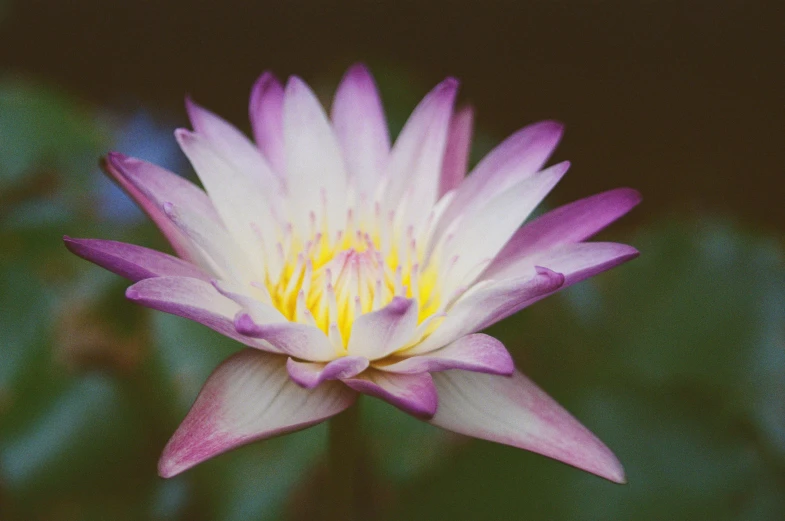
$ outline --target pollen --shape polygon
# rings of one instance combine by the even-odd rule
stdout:
[[[354,321],[361,315],[382,309],[396,297],[415,299],[418,304],[420,324],[425,328],[441,309],[442,301],[439,291],[439,281],[435,262],[427,262],[425,252],[419,247],[412,228],[397,233],[391,219],[369,219],[370,223],[356,223],[350,210],[344,228],[331,234],[325,225],[319,226],[313,217],[311,229],[304,233],[299,233],[289,224],[280,232],[280,239],[273,249],[278,261],[278,269],[267,269],[264,282],[255,285],[269,302],[291,321],[313,325],[324,331],[335,345],[345,348],[348,343]]]

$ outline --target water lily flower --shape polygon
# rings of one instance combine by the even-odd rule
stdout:
[[[374,79],[363,65],[351,66],[337,89],[329,117],[310,88],[295,76],[284,85],[266,72],[253,87],[249,105],[254,142],[224,120],[188,99],[187,108],[194,130],[177,129],[176,138],[205,188],[152,164],[111,152],[104,161],[108,173],[133,197],[170,242],[176,256],[133,245],[106,240],[65,238],[67,247],[76,254],[133,281],[126,294],[135,303],[199,322],[247,346],[216,368],[160,457],[159,474],[167,478],[239,445],[315,425],[350,407],[360,393],[377,397],[422,420],[451,431],[537,452],[616,482],[624,481],[624,471],[610,449],[517,369],[503,343],[479,331],[560,290],[638,256],[637,250],[624,244],[584,241],[637,205],[640,195],[632,189],[611,190],[556,209],[520,226],[568,170],[567,161],[543,168],[562,135],[562,126],[550,120],[522,128],[493,150],[466,176],[473,121],[472,109],[454,109],[458,81],[446,78],[419,103],[393,144]]]

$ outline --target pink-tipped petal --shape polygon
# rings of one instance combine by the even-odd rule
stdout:
[[[437,198],[442,167],[450,122],[453,110],[453,105],[458,89],[458,81],[449,77],[431,91],[414,110],[394,144],[386,170],[384,192],[382,199],[386,213],[397,209],[402,218],[401,225],[405,227],[412,224],[418,224],[425,219]]]
[[[231,161],[214,145],[223,141],[209,139],[200,134],[179,128],[175,133],[178,143],[190,161],[210,196],[222,220],[240,248],[249,256],[255,258],[263,258],[267,254],[271,254],[276,240],[276,221],[280,212],[282,192],[277,180],[273,179],[272,173],[260,174],[266,167],[259,166],[258,171],[247,165],[243,169]],[[201,119],[207,120],[206,111],[193,109]],[[234,145],[222,144],[230,150]],[[257,160],[262,161],[261,156],[257,153]],[[214,128],[210,132],[219,133]]]
[[[233,319],[241,307],[234,302],[218,293],[210,283],[195,278],[165,276],[161,277],[144,279],[129,287],[125,292],[128,299],[143,306],[186,318],[200,323],[228,337],[255,348],[266,349],[258,340],[239,334],[234,326]]]
[[[335,132],[346,162],[347,173],[358,193],[369,197],[373,196],[379,179],[383,173],[390,151],[390,141],[387,124],[378,90],[371,74],[363,64],[356,64],[347,71],[336,92],[332,107],[332,119]]]
[[[431,418],[436,412],[438,404],[437,392],[430,374],[426,373],[412,375],[388,373],[372,369],[368,369],[355,377],[342,380],[345,384],[355,390],[384,400],[405,412],[423,419]]]
[[[563,244],[580,242],[589,238],[634,208],[642,200],[638,191],[628,188],[619,188],[595,195],[563,206],[549,212],[521,228],[508,242],[484,274],[484,278],[494,278],[494,274],[524,257]]]
[[[255,141],[276,174],[282,179],[286,179],[286,164],[283,127],[283,116],[284,90],[278,79],[270,72],[265,72],[253,86],[250,99],[249,114]]]
[[[234,323],[236,330],[241,334],[267,342],[282,352],[299,359],[314,362],[327,362],[335,359],[338,355],[335,348],[321,330],[313,326],[291,322],[259,324],[248,314],[241,311],[235,318]]]
[[[615,456],[602,442],[549,396],[521,373],[516,371],[511,378],[457,370],[438,373],[433,376],[439,397],[439,409],[429,423],[455,432],[532,451],[560,461],[617,483],[625,483],[624,470]]]
[[[357,318],[353,324],[347,349],[351,355],[362,356],[371,360],[380,359],[405,346],[413,336],[418,322],[418,306],[416,300],[396,297],[389,304],[380,310],[364,314]]]
[[[280,191],[280,186],[269,165],[258,148],[241,132],[233,125],[217,115],[195,103],[192,99],[186,97],[186,108],[190,119],[196,133],[204,137],[223,158],[234,165],[236,169],[249,176],[258,177],[263,186]]]
[[[326,218],[329,233],[336,233],[344,224],[346,216],[346,199],[347,177],[345,164],[334,131],[321,105],[313,91],[300,78],[291,77],[286,86],[284,104],[284,130],[287,172],[287,183],[292,188],[289,199],[291,220],[305,233],[311,228],[309,220],[312,213]]]
[[[300,362],[290,358],[287,361],[287,369],[290,376],[298,385],[309,389],[314,388],[325,381],[350,378],[354,377],[368,368],[369,362],[367,358],[354,356],[345,356],[327,363]]]
[[[166,478],[174,476],[212,457],[247,443],[302,429],[324,421],[349,407],[356,399],[357,394],[338,382],[327,382],[312,390],[306,390],[296,384],[288,377],[284,357],[252,350],[244,350],[230,357],[212,373],[188,414],[164,449],[158,466],[159,474]]]
[[[442,257],[445,263],[450,263],[450,277],[445,282],[444,290],[448,295],[457,287],[469,285],[490,263],[529,215],[561,179],[569,167],[569,162],[563,162],[524,179],[498,195],[485,204],[466,214],[460,225],[453,229],[444,245]]]
[[[73,253],[110,271],[135,282],[144,279],[165,276],[178,276],[209,280],[210,276],[197,266],[176,257],[154,250],[135,245],[110,240],[92,239],[75,239],[65,235],[64,242],[66,247]]]
[[[498,281],[485,281],[477,284],[464,294],[447,310],[447,314],[436,330],[418,344],[401,354],[407,356],[432,352],[468,334],[479,331],[516,312],[538,299],[551,294],[563,286],[565,279],[564,275],[542,267],[535,267],[530,274],[513,279]]]
[[[474,113],[472,107],[465,107],[453,115],[450,125],[448,137],[442,169],[438,197],[442,197],[446,193],[458,187],[465,177],[467,173],[473,130]]]
[[[437,230],[437,237],[458,217],[484,205],[495,196],[505,191],[515,184],[537,172],[546,162],[559,142],[563,133],[563,126],[559,123],[551,121],[543,121],[523,128],[508,138],[487,155],[473,170],[456,191],[454,199],[442,216]]]
[[[103,164],[106,171],[126,192],[153,221],[172,246],[179,257],[207,268],[207,264],[203,256],[187,237],[171,222],[162,209],[163,202],[168,201],[181,205],[187,205],[206,219],[216,221],[220,220],[208,196],[199,188],[189,181],[156,165],[115,152],[111,152],[106,157]]]
[[[639,253],[634,247],[623,244],[604,242],[588,242],[585,243],[564,244],[520,259],[514,263],[510,263],[502,269],[496,270],[492,273],[493,278],[500,280],[518,276],[530,270],[532,266],[543,266],[565,275],[565,287],[569,286],[605,271],[637,257]],[[490,275],[484,274],[484,278]]]
[[[463,337],[442,348],[423,355],[417,355],[373,366],[381,371],[403,374],[417,374],[425,372],[435,372],[456,369],[502,375],[511,375],[514,371],[514,363],[509,353],[501,342],[494,338],[484,334],[472,334]]]

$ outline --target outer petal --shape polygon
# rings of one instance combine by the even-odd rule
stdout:
[[[534,265],[543,266],[565,275],[565,286],[572,285],[637,257],[640,253],[634,248],[625,244],[598,242],[566,244],[532,255],[520,258],[515,262],[508,263],[505,267],[483,275],[483,277],[492,276],[500,280],[518,276],[529,271]]]
[[[402,130],[393,147],[386,173],[386,183],[382,197],[385,214],[397,209],[400,225],[404,227],[422,222],[436,201],[453,105],[458,88],[457,80],[448,78],[432,90],[417,106]]]
[[[437,410],[438,400],[437,392],[430,374],[426,373],[413,375],[388,373],[369,369],[355,377],[343,380],[345,384],[355,390],[384,400],[408,413],[421,418],[431,418]]]
[[[465,177],[467,172],[473,131],[474,112],[472,107],[465,107],[453,115],[450,126],[443,164],[438,195],[439,198],[448,192],[458,187]]]
[[[266,341],[282,352],[299,359],[315,362],[327,362],[335,359],[338,355],[335,348],[329,341],[326,335],[319,329],[313,326],[291,322],[260,324],[256,323],[251,316],[246,313],[240,312],[235,319],[235,327],[241,334]]]
[[[523,180],[492,199],[485,205],[467,214],[446,236],[441,255],[449,270],[449,278],[445,282],[444,291],[449,296],[456,287],[468,285],[487,267],[528,216],[559,181],[568,169],[569,163],[565,162],[556,165]]]
[[[348,70],[336,92],[332,107],[332,118],[336,135],[345,159],[348,175],[359,194],[369,197],[373,196],[378,181],[383,173],[390,151],[390,141],[386,119],[376,85],[370,73],[364,65],[356,64]]]
[[[566,205],[549,212],[521,228],[509,241],[493,262],[484,275],[487,278],[495,278],[494,274],[500,271],[506,266],[513,263],[526,256],[563,244],[580,242],[592,236],[620,217],[627,213],[641,201],[640,194],[635,190],[627,188],[620,188],[595,195]]]
[[[516,312],[535,300],[551,294],[564,284],[564,276],[551,270],[537,267],[534,274],[501,281],[487,281],[477,284],[468,291],[447,310],[447,315],[437,329],[421,342],[401,354],[406,356],[431,352],[452,342],[459,338],[482,329]]]
[[[271,258],[276,239],[275,226],[279,212],[275,209],[280,205],[282,193],[277,183],[269,172],[263,175],[247,166],[248,170],[238,167],[223,156],[211,141],[200,135],[180,128],[175,133],[178,143],[191,162],[215,205],[222,220],[240,248],[253,258],[266,259]],[[238,145],[223,143],[224,148],[238,148]],[[200,112],[202,119],[207,120],[204,112]],[[219,133],[214,129],[210,130],[214,133]],[[258,159],[261,166],[261,155]]]
[[[280,193],[280,182],[275,177],[269,165],[262,155],[259,149],[240,131],[222,118],[193,102],[190,98],[186,98],[186,108],[195,131],[206,139],[226,160],[234,165],[237,170],[247,175],[256,177],[266,189]]]
[[[233,325],[233,318],[240,308],[236,303],[218,293],[211,284],[202,280],[184,277],[167,277],[143,279],[126,289],[126,298],[144,306],[199,322],[224,335],[247,345],[261,349],[266,349],[259,341],[239,334]]]
[[[484,334],[471,334],[463,337],[442,348],[423,355],[417,355],[383,364],[374,365],[378,370],[402,374],[417,374],[427,372],[435,372],[453,369],[459,369],[501,375],[511,375],[514,371],[514,363],[509,353],[501,342],[494,338]]]
[[[355,356],[360,356],[373,360],[382,358],[403,347],[412,339],[417,325],[418,317],[418,306],[416,300],[395,297],[389,304],[380,310],[362,315],[355,320],[351,332],[347,348],[348,353]]]
[[[308,388],[313,388],[325,381],[339,379],[352,378],[367,369],[369,365],[369,360],[363,357],[351,356],[346,356],[334,360],[328,363],[321,363],[299,362],[291,358],[287,359],[287,369],[290,376],[294,381],[303,387]]]
[[[217,368],[209,378],[190,411],[165,448],[159,463],[159,474],[163,477],[172,477],[209,458],[255,440],[263,439],[312,426],[346,409],[354,402],[356,394],[337,382],[327,382],[313,390],[303,389],[290,380],[287,374],[283,357],[252,350],[244,350],[232,356]]]
[[[162,207],[164,201],[168,201],[181,206],[188,206],[208,220],[221,222],[210,200],[202,190],[187,180],[156,165],[137,159],[128,157],[116,152],[107,154],[104,163],[105,170],[137,203],[140,207],[153,221],[171,244],[178,256],[207,268],[208,264],[201,253],[185,234],[176,227],[165,214]]]
[[[276,174],[284,180],[286,176],[286,164],[283,127],[283,116],[284,90],[277,78],[271,72],[265,72],[253,86],[250,99],[249,112],[252,129],[256,143]]]
[[[496,195],[503,192],[516,183],[535,173],[545,164],[561,138],[564,127],[559,123],[551,121],[544,121],[523,128],[508,138],[485,157],[457,189],[455,197],[450,206],[443,215],[438,230],[437,236],[449,226],[459,216],[485,204]]]
[[[550,457],[618,483],[625,482],[624,470],[618,460],[604,444],[550,397],[522,374],[516,371],[512,377],[502,377],[462,371],[449,371],[433,375],[439,395],[439,408],[430,423],[458,433],[526,449]]]
[[[65,236],[64,241],[67,248],[73,253],[106,269],[135,282],[144,279],[165,276],[176,276],[189,277],[204,280],[209,280],[210,276],[193,264],[167,254],[139,246],[115,241],[95,239],[75,239]]]
[[[339,231],[345,222],[347,209],[346,200],[347,173],[335,134],[320,103],[310,88],[299,78],[293,77],[287,82],[284,104],[284,129],[288,186],[290,186],[291,220],[303,230],[308,230],[312,211],[317,216],[326,216],[330,233]]]

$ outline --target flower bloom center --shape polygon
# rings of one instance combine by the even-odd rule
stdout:
[[[291,321],[314,325],[324,331],[334,344],[344,347],[348,344],[353,322],[360,315],[381,309],[397,297],[417,300],[418,307],[418,323],[426,328],[439,311],[442,305],[435,262],[425,262],[425,252],[419,247],[412,227],[403,233],[397,233],[392,222],[380,227],[379,219],[373,219],[369,226],[355,225],[351,210],[344,229],[331,234],[326,228],[316,225],[316,219],[312,218],[312,230],[304,237],[291,226],[286,226],[276,247],[281,268],[277,274],[267,270],[265,284],[255,284],[282,314]]]

